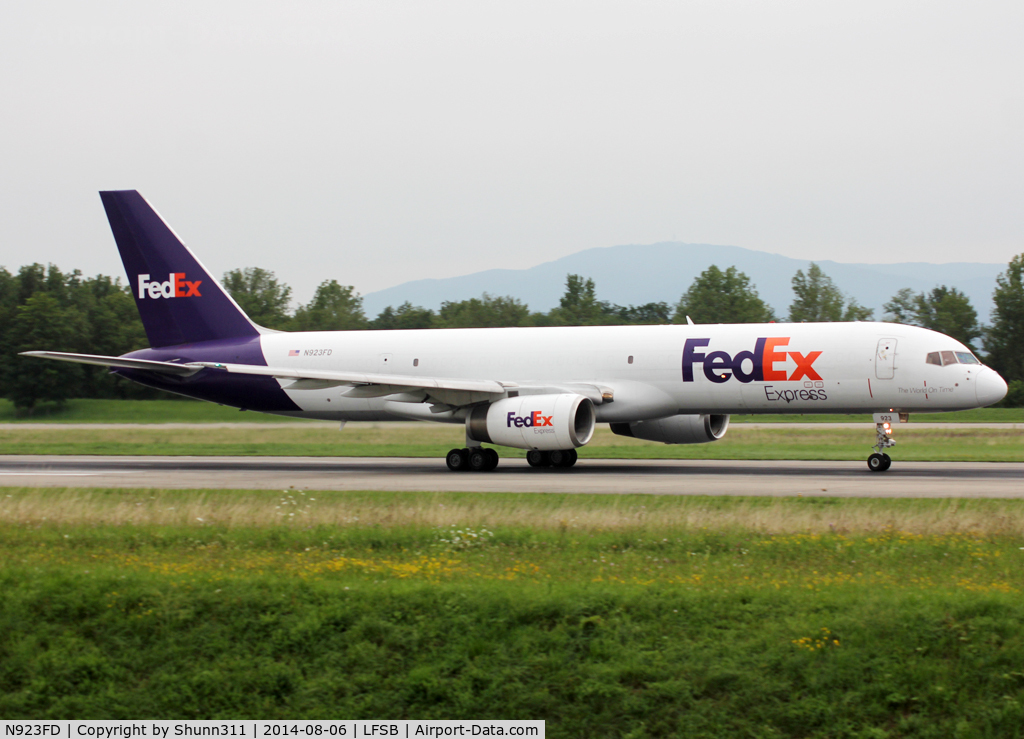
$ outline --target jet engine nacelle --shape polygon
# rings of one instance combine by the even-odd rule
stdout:
[[[596,420],[593,402],[582,395],[568,394],[530,395],[508,398],[474,408],[467,419],[467,435],[477,441],[530,450],[566,450],[582,446],[590,441],[594,432]]]
[[[686,415],[682,414],[660,419],[630,423],[617,423],[609,424],[614,434],[671,444],[690,444],[711,442],[721,439],[727,431],[730,415]]]

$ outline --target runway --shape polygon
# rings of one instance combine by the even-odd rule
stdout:
[[[31,430],[65,431],[70,430],[119,430],[134,429],[157,430],[259,429],[263,430],[305,428],[316,428],[338,430],[338,422],[307,421],[286,421],[238,422],[100,423],[28,422],[0,423],[0,431]],[[731,420],[733,428],[788,429],[849,429],[873,432],[876,426],[870,422],[752,422]],[[914,422],[912,429],[977,429],[1024,430],[1024,423],[1006,423]],[[345,425],[345,429],[410,428],[420,428],[433,425],[423,421],[390,421],[386,422],[350,422]]]
[[[0,487],[43,487],[279,489],[491,492],[791,496],[1024,498],[1024,463],[903,462],[896,459],[888,473],[870,473],[864,462],[798,461],[636,460],[582,459],[573,469],[531,469],[523,459],[502,459],[498,469],[490,473],[449,472],[442,459],[267,457],[142,457],[0,456]]]

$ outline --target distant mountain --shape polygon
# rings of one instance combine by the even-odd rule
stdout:
[[[664,301],[674,305],[696,276],[713,263],[724,269],[733,265],[750,277],[761,297],[783,318],[792,300],[791,279],[798,269],[806,270],[810,262],[738,247],[667,242],[648,245],[627,245],[590,249],[526,269],[494,269],[458,277],[412,281],[363,296],[366,314],[372,318],[388,305],[397,306],[405,301],[436,310],[444,300],[457,301],[479,296],[485,292],[495,296],[514,296],[527,304],[533,311],[547,311],[557,306],[564,291],[566,274],[573,273],[595,279],[598,298],[625,306]],[[853,264],[822,260],[816,262],[844,293],[873,310],[879,320],[883,314],[882,305],[904,286],[921,293],[941,284],[956,287],[969,296],[982,322],[988,322],[996,276],[1007,267],[1003,264],[967,263],[933,264],[929,263]]]

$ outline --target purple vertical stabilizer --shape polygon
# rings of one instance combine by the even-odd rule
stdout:
[[[258,336],[261,332],[136,190],[99,192],[151,347],[161,347],[223,339],[234,339]]]

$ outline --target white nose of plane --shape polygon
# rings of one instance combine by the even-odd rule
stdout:
[[[998,402],[1004,398],[1008,388],[1007,384],[997,372],[987,367],[983,367],[977,378],[976,388],[977,398],[979,406],[987,406]]]

